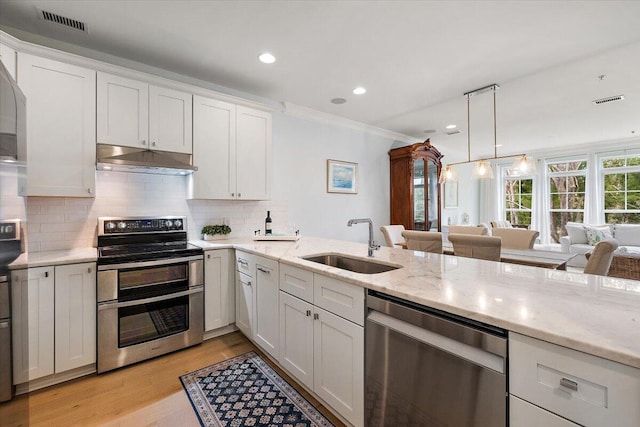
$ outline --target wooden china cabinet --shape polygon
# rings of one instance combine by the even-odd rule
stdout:
[[[438,180],[441,169],[441,160],[443,156],[428,140],[408,146],[393,149],[389,151],[390,163],[390,190],[391,224],[402,224],[407,230],[441,231],[441,220],[440,216],[441,200],[440,186]]]

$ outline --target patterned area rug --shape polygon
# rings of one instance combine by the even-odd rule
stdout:
[[[260,356],[253,352],[250,352],[179,377],[202,425],[206,427],[273,426],[310,427],[334,426],[291,386],[270,367]]]

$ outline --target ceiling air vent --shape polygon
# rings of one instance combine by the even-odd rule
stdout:
[[[40,10],[42,20],[62,25],[69,28],[70,28],[84,32],[87,32],[87,28],[85,23],[80,21],[65,17],[48,11]]]
[[[461,132],[460,130],[454,130],[446,132],[445,133],[450,136],[458,134],[462,133]]]
[[[616,101],[624,100],[624,95],[619,95],[615,96],[607,97],[603,98],[594,100],[592,102],[597,105],[611,102]]]

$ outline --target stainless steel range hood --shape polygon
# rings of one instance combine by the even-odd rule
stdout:
[[[26,98],[3,64],[0,61],[0,162],[26,162]]]
[[[97,169],[99,170],[172,175],[188,175],[199,169],[192,165],[192,157],[190,154],[160,151],[104,144],[97,144],[96,154],[97,160]]]

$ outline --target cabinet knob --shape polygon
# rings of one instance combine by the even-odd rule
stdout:
[[[87,267],[87,273],[89,273],[89,275],[92,271],[93,270],[89,267],[88,269]]]
[[[211,255],[209,254],[207,254],[207,259],[211,259]]]
[[[44,275],[45,278],[48,278],[49,276],[49,272],[45,272]]]
[[[234,197],[235,195],[235,193],[231,193],[231,197]]]
[[[90,188],[87,189],[88,193],[88,194],[92,194],[92,189]]]
[[[238,193],[238,197],[241,197],[241,193]]]
[[[311,314],[311,310],[306,310],[306,315],[308,318]]]
[[[314,316],[314,320],[318,320],[319,319],[319,315],[318,313],[314,313],[313,318]]]
[[[156,142],[154,141],[152,142],[152,146],[156,147],[154,146],[156,146]]]
[[[252,284],[249,280],[249,282],[247,282],[248,286],[252,286]]]
[[[141,140],[140,143],[141,141],[141,145],[146,145],[146,140]]]

